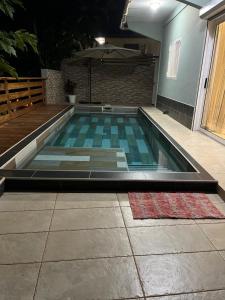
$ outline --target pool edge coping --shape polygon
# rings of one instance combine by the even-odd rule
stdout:
[[[163,184],[167,183],[185,184],[192,182],[201,185],[203,183],[210,183],[216,187],[218,182],[196,161],[191,156],[155,121],[148,115],[142,107],[137,108],[149,121],[153,123],[156,127],[165,137],[182,155],[196,169],[202,172],[177,172],[165,173],[146,171],[129,171],[125,172],[119,171],[86,171],[80,171],[76,170],[72,171],[52,171],[55,173],[62,173],[61,176],[49,177],[35,176],[38,174],[51,173],[51,171],[35,170],[30,170],[30,176],[25,175],[29,170],[10,170],[0,169],[0,176],[4,176],[6,178],[6,182],[18,179],[19,181],[23,180],[27,182],[30,181],[44,180],[48,181],[51,180],[54,182],[57,180],[61,181],[64,180],[72,181],[87,180],[94,182],[121,182],[125,182],[136,183],[134,182],[159,183]],[[5,159],[11,155],[11,159],[17,153],[23,149],[37,137],[54,124],[67,112],[75,108],[73,106],[68,106],[63,110],[32,132],[11,148],[0,156],[1,167],[4,163],[1,163],[2,157],[6,155]],[[77,175],[80,173],[88,173],[87,176],[80,178],[79,176],[67,177],[63,177],[62,174],[66,172],[72,172]],[[115,173],[120,176],[115,177]],[[193,178],[188,178],[189,174]],[[161,179],[156,177],[161,176]],[[8,160],[4,162],[7,163]]]

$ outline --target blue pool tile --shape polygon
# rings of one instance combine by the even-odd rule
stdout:
[[[148,148],[144,140],[137,139],[136,141],[137,143],[138,149],[140,153],[149,153]]]
[[[104,127],[102,126],[97,126],[95,131],[97,135],[98,134],[103,135]]]
[[[141,135],[144,135],[144,133],[143,129],[139,126],[139,129],[141,133]]]
[[[95,134],[94,138],[93,139],[93,147],[102,147],[102,135],[98,134]]]
[[[74,131],[75,127],[75,124],[72,124],[68,126],[67,133],[70,134]]]
[[[112,126],[111,129],[111,134],[119,135],[118,134],[118,126]]]
[[[129,122],[132,124],[136,124],[137,123],[136,118],[129,118]]]
[[[105,124],[111,124],[111,117],[105,117]]]
[[[88,132],[89,126],[90,125],[83,125],[81,128],[80,133],[82,134],[86,134]]]
[[[89,148],[87,147],[93,147],[93,139],[87,138],[84,143],[84,147],[85,147]]]
[[[87,118],[85,117],[79,117],[79,122],[81,123],[85,123]]]
[[[98,118],[96,117],[92,117],[91,120],[92,123],[98,123]]]
[[[86,138],[85,134],[80,134],[77,138],[75,143],[75,147],[83,147],[84,145],[85,140]]]
[[[132,126],[125,126],[125,131],[127,135],[133,135],[134,134]]]
[[[102,147],[105,148],[111,148],[111,143],[110,139],[103,139],[102,142]]]
[[[114,148],[120,148],[119,144],[118,135],[114,134],[112,134],[110,138],[111,140],[111,147]]]
[[[67,142],[65,143],[65,147],[73,147],[74,146],[76,142],[76,138],[68,138]]]
[[[117,118],[117,123],[124,123],[124,122],[123,118],[119,117],[121,118]]]
[[[127,140],[121,139],[119,141],[120,148],[124,149],[125,154],[126,153],[129,153],[130,152],[129,147]]]

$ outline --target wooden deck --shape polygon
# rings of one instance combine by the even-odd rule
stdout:
[[[0,155],[17,143],[33,131],[35,130],[50,119],[67,107],[67,105],[44,105],[44,104],[12,120],[10,120],[0,125]]]

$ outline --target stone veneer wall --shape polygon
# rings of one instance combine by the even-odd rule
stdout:
[[[190,129],[192,128],[192,124],[194,113],[194,107],[168,98],[163,97],[159,95],[158,94],[156,106],[162,111],[167,114],[174,119]]]
[[[46,69],[42,69],[41,72],[42,77],[45,78],[46,78],[46,103],[49,104],[61,104],[65,102],[66,100],[64,90],[64,82],[62,74],[62,72],[57,70]]]
[[[92,67],[92,102],[100,102],[104,104],[136,106],[142,106],[151,105],[152,100],[154,72],[154,65],[150,66],[149,65],[139,66],[118,65],[94,64]],[[65,60],[62,64],[61,68],[64,80],[69,79],[77,83],[77,101],[89,101],[89,85],[88,80],[89,78],[88,67],[84,65],[68,65]]]

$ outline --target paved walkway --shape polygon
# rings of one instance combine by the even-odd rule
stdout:
[[[210,173],[212,177],[218,180],[220,186],[225,192],[225,146],[215,141],[211,138],[204,134],[198,131],[192,131],[187,128],[159,110],[153,107],[149,108],[145,107],[144,110],[179,144],[204,168]]]
[[[133,220],[127,194],[82,194],[78,193],[64,194],[46,193],[40,194],[5,193],[0,199],[0,299],[14,300],[70,300],[143,299],[166,300],[225,300],[225,221],[219,220],[171,220],[167,219],[155,220]],[[225,213],[225,203],[216,195],[210,195],[213,203]]]

